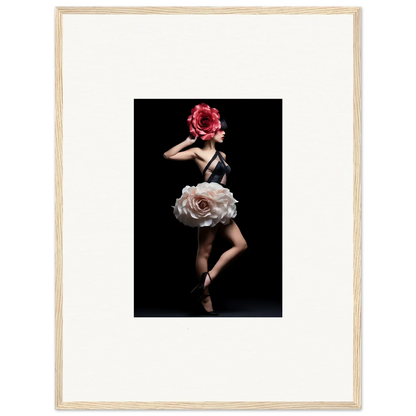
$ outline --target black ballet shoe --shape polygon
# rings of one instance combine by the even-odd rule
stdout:
[[[203,293],[205,288],[205,284],[206,276],[208,276],[212,283],[212,280],[208,272],[206,272],[202,273],[202,274],[199,282],[190,293],[199,298]]]
[[[219,314],[213,310],[214,311],[207,311],[203,305],[201,301],[201,299],[206,297],[210,297],[210,294],[204,294],[206,295],[201,295],[199,298],[199,302],[198,302],[200,306],[201,314],[205,315],[214,316],[218,316]]]

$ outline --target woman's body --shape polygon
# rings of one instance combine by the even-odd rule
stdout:
[[[238,227],[232,218],[228,224],[219,223],[213,227],[208,226],[204,227],[198,227],[198,248],[196,262],[196,271],[198,280],[204,272],[208,271],[212,280],[216,278],[222,269],[240,254],[247,248],[247,244]],[[216,167],[218,163],[222,164],[223,170],[228,168],[226,161],[226,155],[222,152],[218,152],[215,147],[217,143],[223,143],[225,134],[224,130],[218,130],[212,139],[205,141],[203,148],[193,147],[187,150],[181,151],[195,142],[196,138],[191,135],[185,140],[163,154],[166,159],[179,161],[190,160],[194,160],[198,166],[203,176],[204,181],[214,181],[226,186],[226,174],[220,175],[216,175]],[[231,243],[232,247],[223,253],[211,270],[208,270],[208,260],[211,253],[212,245],[218,232]],[[212,304],[209,296],[201,297],[201,301],[207,311],[212,311]],[[205,286],[204,295],[209,295],[208,286],[211,282],[210,278],[205,278]]]

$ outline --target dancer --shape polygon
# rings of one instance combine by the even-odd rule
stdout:
[[[225,120],[221,118],[217,109],[209,107],[206,103],[200,103],[193,108],[187,122],[191,133],[185,140],[163,154],[166,159],[179,161],[194,160],[202,173],[203,181],[195,186],[184,186],[181,197],[177,199],[174,207],[174,215],[184,225],[198,228],[198,248],[196,260],[196,270],[198,283],[191,293],[198,298],[204,315],[219,315],[213,309],[209,291],[209,286],[217,277],[223,268],[248,248],[247,244],[239,228],[234,220],[237,214],[236,207],[237,200],[226,186],[227,178],[232,170],[226,161],[226,154],[215,149],[217,144],[223,143],[227,126]],[[211,270],[208,270],[208,262],[214,240],[218,233],[232,244],[231,248],[223,253]],[[199,136],[204,142],[203,148],[193,147],[183,151],[183,149],[195,143]]]

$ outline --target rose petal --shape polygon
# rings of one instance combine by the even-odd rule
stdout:
[[[187,121],[188,127],[190,131],[194,136],[198,136],[205,140],[210,140],[219,128],[220,128],[221,124],[219,121],[220,115],[218,110],[214,108],[209,107],[206,103],[200,103],[191,109],[191,115],[188,116]]]

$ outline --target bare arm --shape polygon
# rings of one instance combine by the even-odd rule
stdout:
[[[173,147],[164,153],[163,155],[166,159],[173,160],[187,160],[194,159],[196,156],[197,147],[192,148],[185,151],[181,151],[182,149],[191,145],[196,141],[196,137],[189,135],[184,141]]]

